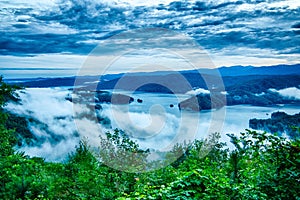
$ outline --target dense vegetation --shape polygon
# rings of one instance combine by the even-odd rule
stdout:
[[[267,119],[258,119],[254,118],[249,120],[249,127],[256,130],[261,130],[269,132],[274,134],[276,133],[282,135],[280,134],[286,133],[289,137],[294,138],[300,138],[300,136],[298,128],[300,124],[300,113],[293,115],[289,115],[284,112],[275,112],[271,114],[271,118]]]
[[[217,142],[205,157],[201,153],[207,141],[196,141],[185,146],[175,146],[174,151],[183,153],[181,157],[170,165],[156,170],[143,173],[117,170],[106,165],[107,163],[116,168],[123,162],[135,163],[134,168],[142,171],[157,163],[146,162],[147,151],[140,150],[138,145],[130,140],[122,131],[116,130],[112,133],[108,133],[106,138],[102,138],[98,154],[93,152],[86,141],[82,141],[78,146],[75,153],[70,155],[65,163],[57,163],[45,162],[43,158],[31,158],[13,148],[16,144],[15,129],[6,127],[7,115],[1,109],[0,116],[0,199],[290,199],[300,199],[299,193],[300,189],[300,140],[288,140],[284,138],[264,133],[259,133],[248,130],[237,137],[232,134],[228,135],[235,146],[234,150],[229,151],[226,144]],[[13,98],[13,88],[0,81],[0,107],[4,106],[7,100]],[[218,134],[214,134],[214,140],[218,140]],[[124,156],[124,152],[129,152],[128,157]],[[187,151],[182,151],[187,147]],[[113,155],[115,159],[111,159]]]

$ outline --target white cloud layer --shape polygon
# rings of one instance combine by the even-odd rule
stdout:
[[[161,151],[170,150],[175,143],[186,141],[191,141],[195,139],[206,138],[210,133],[221,132],[222,140],[229,143],[229,138],[224,134],[229,133],[238,134],[248,127],[248,120],[252,118],[268,118],[270,113],[279,111],[278,107],[229,106],[225,108],[211,112],[202,112],[198,113],[186,112],[180,112],[176,106],[177,98],[188,97],[185,95],[178,97],[164,94],[160,95],[156,94],[135,94],[144,100],[142,104],[135,102],[129,105],[117,106],[112,106],[109,104],[103,104],[103,109],[100,113],[102,117],[108,116],[112,123],[110,128],[122,128],[133,140],[138,142],[142,148],[156,149]],[[22,100],[20,105],[9,103],[5,109],[16,114],[27,117],[33,117],[41,123],[30,122],[29,127],[32,132],[37,138],[41,139],[37,145],[33,146],[24,146],[19,149],[31,156],[40,156],[45,158],[49,161],[64,161],[68,155],[75,150],[75,146],[78,145],[81,138],[86,138],[91,146],[95,147],[99,147],[99,135],[112,129],[102,127],[95,119],[90,117],[96,113],[91,113],[87,106],[81,106],[74,108],[71,102],[64,99],[70,92],[65,89],[53,88],[32,88],[19,93]],[[295,88],[287,88],[287,89],[276,91],[291,98],[300,98],[299,89]],[[299,107],[284,107],[279,109],[291,114],[299,112]],[[176,105],[172,108],[169,106],[171,103]]]
[[[295,87],[290,87],[292,88],[287,88],[279,90],[273,89],[269,89],[270,91],[278,93],[282,96],[285,97],[293,99],[300,99],[300,89]]]
[[[189,91],[185,94],[190,95],[191,95],[195,96],[199,94],[210,94],[210,91],[208,90],[206,90],[202,88],[197,88],[199,89],[196,89]]]
[[[48,160],[61,160],[65,159],[67,154],[73,152],[80,139],[76,135],[76,128],[73,119],[73,107],[71,102],[64,100],[68,93],[68,91],[56,88],[29,88],[18,93],[21,100],[20,104],[9,103],[5,108],[10,112],[29,118],[38,119],[38,123],[33,122],[29,123],[29,127],[33,134],[44,141],[41,145],[32,147],[28,146],[23,146],[20,150],[25,152],[31,156],[40,156],[44,157]],[[56,138],[60,138],[57,144]]]

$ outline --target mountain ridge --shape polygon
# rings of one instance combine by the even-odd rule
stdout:
[[[225,85],[231,84],[245,80],[253,80],[259,77],[263,78],[269,76],[277,76],[296,75],[300,75],[300,64],[295,64],[293,65],[281,65],[256,67],[252,66],[240,66],[222,67],[214,69],[200,69],[196,70],[176,71],[167,71],[145,72],[140,72],[124,74],[125,73],[114,74],[110,74],[99,76],[84,76],[74,77],[76,76],[68,77],[51,78],[21,79],[5,79],[6,82],[10,84],[20,84],[26,87],[71,87],[75,85],[78,86],[78,85],[85,86],[90,84],[94,82],[94,84],[103,85],[98,89],[112,89],[119,80],[124,77],[129,80],[150,79],[160,82],[159,80],[163,77],[173,77],[177,75],[179,77],[182,75],[186,80],[190,82],[191,80],[196,79],[201,82],[201,86],[205,83],[204,76],[211,77],[216,77],[221,76],[222,80],[223,80]],[[192,83],[192,87],[200,87],[197,85],[193,85]],[[97,84],[99,80],[102,84]]]

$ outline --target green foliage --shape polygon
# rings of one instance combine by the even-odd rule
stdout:
[[[14,134],[17,140],[17,145],[20,146],[24,145],[25,144],[30,145],[36,141],[37,141],[37,139],[31,132],[28,127],[28,122],[26,118],[25,117],[21,117],[10,113],[7,113],[7,119],[5,122],[5,127],[8,129],[14,129]]]
[[[224,148],[224,144],[217,143],[205,157],[199,157],[199,152],[202,148],[203,142],[196,141],[190,149],[188,154],[183,162],[179,166],[175,167],[171,165],[163,169],[140,176],[134,191],[124,197],[134,199],[299,199],[298,192],[300,188],[299,184],[295,184],[300,181],[300,159],[299,161],[300,154],[299,141],[290,141],[284,138],[264,133],[259,133],[248,130],[239,137],[229,135],[232,139],[232,143],[236,146],[235,150],[230,151]]]
[[[0,155],[1,157],[6,156],[13,154],[14,150],[13,149],[13,145],[16,144],[16,140],[17,141],[14,135],[14,131],[13,130],[9,130],[1,123],[3,123],[2,120],[6,121],[6,115],[2,113],[0,113],[0,121],[1,119],[0,128]]]
[[[8,100],[12,100],[17,101],[18,99],[16,93],[14,92],[16,89],[20,89],[20,87],[14,86],[9,85],[4,82],[3,83],[3,78],[4,77],[0,76],[0,107],[2,107]]]
[[[251,198],[246,196],[248,194],[256,194],[253,196],[263,199],[295,199],[299,198],[297,192],[300,188],[299,184],[294,184],[299,181],[300,173],[300,163],[299,161],[300,151],[294,151],[292,150],[295,144],[299,145],[299,141],[295,141],[293,146],[292,142],[284,138],[265,133],[258,133],[254,131],[247,130],[247,133],[242,133],[240,138],[231,135],[233,142],[237,148],[231,155],[237,155],[231,159],[234,165],[233,173],[239,176],[233,176],[237,179],[233,184],[234,187],[238,186],[242,189],[242,193],[236,193],[235,197]]]
[[[2,76],[0,76],[0,155],[1,157],[11,155],[13,152],[13,147],[16,143],[16,139],[14,136],[14,130],[8,130],[5,124],[8,118],[7,114],[3,112],[3,107],[6,103],[8,100],[16,98],[14,93],[15,89],[14,87],[8,85],[3,82]]]
[[[299,184],[300,170],[300,140],[290,141],[284,138],[264,133],[259,133],[248,130],[239,137],[229,134],[236,149],[229,151],[223,143],[217,143],[205,157],[198,153],[203,149],[204,141],[196,141],[188,145],[188,150],[178,163],[153,171],[142,173],[137,172],[133,173],[117,170],[106,165],[93,154],[86,141],[82,141],[66,163],[47,163],[43,159],[26,157],[18,152],[1,157],[0,164],[1,187],[0,194],[0,199],[133,199],[298,199]],[[113,144],[130,152],[138,151],[138,146],[127,139],[123,139],[117,130],[107,137]],[[120,153],[118,149],[113,153]],[[175,149],[181,149],[178,145]]]
[[[148,152],[140,149],[138,144],[131,140],[129,138],[124,132],[117,129],[115,129],[113,133],[107,132],[106,134],[106,138],[100,136],[101,141],[100,144],[99,153],[98,157],[102,162],[112,168],[124,171],[130,172],[145,171],[147,168],[146,163],[146,159]]]

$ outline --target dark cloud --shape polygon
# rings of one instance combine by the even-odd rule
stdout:
[[[73,53],[81,54],[84,53],[89,53],[96,45],[83,45],[79,42],[82,40],[82,36],[78,35],[69,35],[65,34],[63,35],[53,34],[47,33],[49,34],[24,34],[26,35],[20,34],[13,36],[9,34],[2,34],[0,41],[0,53],[4,55],[16,55],[29,54],[58,53],[68,52],[69,49]]]
[[[234,5],[240,5],[244,3],[242,1],[238,1],[236,2],[226,2],[219,4],[211,6],[210,9],[218,9],[229,6]]]
[[[293,25],[292,24],[292,28],[300,29],[300,22],[297,23]]]
[[[60,23],[68,26],[74,28],[81,30],[90,30],[88,29],[102,30],[106,25],[113,24],[117,22],[126,22],[126,18],[124,13],[125,9],[118,7],[114,8],[104,4],[98,3],[90,4],[91,1],[82,1],[71,0],[67,1],[63,1],[64,3],[60,5],[58,10],[51,11],[45,15],[33,15],[37,20],[46,21],[57,21]],[[69,6],[65,6],[66,3]]]
[[[191,4],[189,2],[185,1],[184,2],[180,1],[173,1],[175,2],[171,2],[168,7],[168,10],[171,11],[177,11],[181,12],[182,11],[186,11],[191,10]]]

